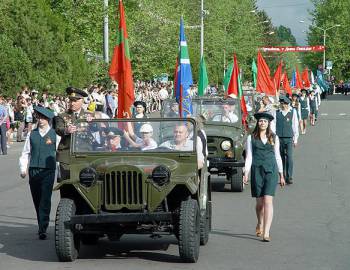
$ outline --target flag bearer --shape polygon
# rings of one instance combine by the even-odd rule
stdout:
[[[34,108],[37,123],[37,127],[28,134],[24,146],[19,162],[20,168],[20,174],[22,178],[25,178],[28,171],[29,177],[29,183],[32,197],[36,212],[39,229],[38,231],[39,239],[44,240],[48,237],[46,232],[48,227],[51,207],[51,198],[53,186],[55,180],[56,162],[56,152],[60,139],[60,138],[53,129],[49,125],[50,120],[54,117],[54,113],[43,107],[37,107]]]
[[[298,119],[296,110],[289,106],[290,102],[289,98],[282,96],[280,98],[281,109],[276,112],[276,134],[280,140],[280,152],[283,164],[284,176],[287,184],[293,184],[293,149],[297,144],[299,134],[298,125]]]

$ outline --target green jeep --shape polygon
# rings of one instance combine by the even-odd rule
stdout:
[[[203,115],[206,119],[204,123],[204,129],[207,135],[208,157],[208,171],[213,175],[226,176],[226,180],[231,186],[231,191],[240,192],[244,190],[243,178],[244,156],[244,146],[247,135],[246,129],[242,122],[241,108],[239,99],[217,97],[202,97],[192,99],[193,111],[193,115]],[[164,100],[161,113],[162,117],[177,117],[178,105],[175,100]]]
[[[205,160],[202,168],[198,168],[197,155],[197,136],[193,136],[197,131],[196,122],[191,119],[123,119],[83,121],[77,121],[77,132],[72,135],[70,154],[70,178],[59,183],[54,189],[60,191],[60,201],[57,209],[55,223],[55,247],[59,261],[73,261],[78,257],[80,244],[96,244],[99,238],[107,236],[112,241],[119,240],[123,234],[148,234],[155,236],[174,234],[178,240],[180,258],[185,262],[196,262],[199,255],[199,246],[207,244],[211,225],[211,200],[210,179]],[[135,135],[138,131],[141,137]]]

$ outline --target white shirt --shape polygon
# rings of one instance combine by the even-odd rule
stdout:
[[[250,134],[247,138],[247,141],[245,147],[246,151],[245,168],[245,175],[248,175],[251,169],[253,155],[252,157],[252,145],[251,136]],[[277,164],[278,170],[279,173],[283,173],[283,167],[282,160],[280,154],[280,144],[278,136],[276,134],[275,138],[274,151]],[[265,139],[262,139],[262,143],[266,144],[267,142],[267,138],[263,138]]]
[[[228,116],[222,115],[217,115],[213,117],[212,121],[218,121],[230,123],[235,123],[239,121],[237,120],[239,120],[237,115],[233,112],[229,112]]]
[[[20,172],[24,174],[27,172],[29,162],[30,158],[31,149],[30,138],[30,133],[28,133],[22,152],[21,157],[20,155],[19,162]],[[47,127],[47,129],[43,130],[42,131],[39,127],[39,133],[41,137],[44,137],[49,131],[51,127]],[[58,147],[58,146],[60,142],[61,138],[60,136],[56,134],[56,151]]]
[[[149,145],[145,145],[144,141],[140,137],[136,137],[136,140],[135,140],[137,144],[141,144],[142,145],[141,148],[142,151],[147,150],[151,150],[157,148],[157,142],[152,138],[150,138],[150,143]]]
[[[162,88],[159,92],[159,96],[161,100],[164,100],[168,98],[169,97],[168,92],[166,89]]]

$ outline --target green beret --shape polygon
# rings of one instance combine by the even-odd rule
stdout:
[[[266,119],[270,121],[271,121],[275,118],[269,113],[265,112],[258,112],[260,113],[255,113],[254,116],[257,120],[262,119]]]
[[[36,106],[33,108],[35,112],[40,114],[47,118],[47,119],[51,119],[55,117],[54,113],[50,110],[40,106]]]
[[[290,104],[290,99],[288,97],[284,96],[280,96],[279,99],[280,103],[283,103]]]

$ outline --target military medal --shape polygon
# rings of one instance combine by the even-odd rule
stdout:
[[[46,140],[46,144],[48,145],[52,144],[52,141],[50,137],[47,137]]]

